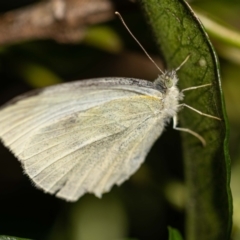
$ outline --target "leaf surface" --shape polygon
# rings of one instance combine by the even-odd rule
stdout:
[[[160,51],[164,58],[168,69],[176,69],[190,53],[190,58],[178,72],[179,84],[180,89],[211,83],[212,86],[185,92],[184,102],[194,108],[205,113],[221,118],[222,122],[202,116],[186,108],[179,113],[180,123],[181,127],[188,128],[202,135],[208,144],[203,148],[198,139],[187,133],[182,133],[183,154],[185,169],[185,179],[188,190],[186,209],[187,218],[186,223],[186,239],[197,240],[212,240],[229,239],[231,230],[232,206],[232,201],[230,187],[230,160],[228,150],[228,126],[221,84],[218,59],[210,41],[202,25],[186,2],[179,0],[141,0],[144,11],[148,21],[151,27]]]

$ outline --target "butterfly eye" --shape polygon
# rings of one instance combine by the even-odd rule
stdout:
[[[167,76],[166,75],[165,81],[165,85],[167,88],[171,88],[173,86],[173,82],[172,78],[171,78]]]

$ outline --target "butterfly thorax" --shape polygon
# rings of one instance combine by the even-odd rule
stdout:
[[[155,86],[163,95],[163,104],[162,117],[167,120],[171,118],[177,113],[178,109],[179,100],[183,99],[182,98],[182,94],[179,91],[178,87],[177,86],[178,78],[175,70],[170,70],[172,71],[167,71],[160,75],[158,77],[154,82]]]

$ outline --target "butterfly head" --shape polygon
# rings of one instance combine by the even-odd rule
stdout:
[[[154,82],[155,85],[157,89],[162,90],[160,91],[165,91],[165,92],[169,89],[176,86],[177,82],[178,82],[178,78],[175,70],[170,70],[172,71],[167,71],[160,75],[158,77]]]

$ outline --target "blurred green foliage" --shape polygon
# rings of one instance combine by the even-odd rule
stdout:
[[[167,239],[172,240],[183,240],[183,239],[181,235],[178,230],[171,227],[168,227],[169,234],[169,238]]]

